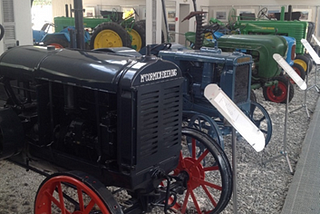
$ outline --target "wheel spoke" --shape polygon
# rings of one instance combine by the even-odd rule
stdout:
[[[92,210],[95,204],[95,201],[92,199],[86,207],[83,213],[84,214],[89,214],[91,210]]]
[[[211,202],[214,206],[215,208],[217,205],[217,203],[216,202],[209,191],[206,186],[202,185],[201,185],[204,190],[206,194],[209,198]]]
[[[78,186],[77,188],[78,197],[79,203],[79,210],[82,211],[84,210],[84,203],[83,198],[82,191]]]
[[[183,204],[181,210],[182,213],[185,213],[186,211],[188,201],[189,195],[190,194],[189,189],[187,189],[186,194],[184,198]]]
[[[64,204],[64,200],[61,184],[61,183],[60,181],[57,185],[58,195],[59,195],[60,207],[61,211],[63,214],[67,212],[66,211]]]
[[[197,160],[195,161],[193,166],[191,167],[197,167],[200,163],[205,157],[209,152],[208,150],[205,150]]]
[[[260,119],[255,121],[258,121],[259,122],[259,126],[261,122],[267,118],[264,116]]]
[[[52,195],[49,191],[45,191],[45,194],[51,202],[52,202],[57,206],[60,208],[60,203],[57,199],[52,196]]]
[[[191,197],[195,206],[198,213],[201,213],[201,210],[197,201],[196,197],[193,192],[194,191],[190,190]]]
[[[211,183],[207,181],[197,178],[193,178],[195,182],[196,182],[201,185],[205,185],[218,190],[221,191],[222,191],[222,187],[213,183]]]

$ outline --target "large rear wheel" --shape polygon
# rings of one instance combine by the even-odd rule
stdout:
[[[70,172],[68,173],[57,173],[50,176],[43,181],[38,190],[36,197],[34,209],[34,214],[49,214],[62,213],[83,214],[87,213],[104,214],[122,214],[120,207],[111,194],[100,182],[92,177],[81,172]]]
[[[198,130],[186,127],[182,128],[182,148],[180,154],[180,160],[176,169],[174,170],[173,175],[181,186],[180,190],[184,190],[170,196],[169,203],[169,208],[183,214],[188,213],[219,213],[225,208],[231,198],[232,190],[232,174],[229,162],[225,154],[219,145],[210,137],[204,133]],[[188,149],[192,147],[192,151]]]
[[[131,47],[131,40],[130,36],[126,30],[123,27],[116,23],[110,22],[107,22],[100,24],[93,30],[91,39],[90,43],[90,47],[91,49],[104,48],[125,47]]]

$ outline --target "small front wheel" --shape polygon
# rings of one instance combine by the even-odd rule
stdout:
[[[119,214],[123,213],[120,208],[120,207],[111,194],[99,181],[84,173],[80,172],[70,172],[66,173],[56,173],[46,178],[39,187],[36,197],[34,208],[34,214],[70,213],[75,214],[93,213],[98,214]]]

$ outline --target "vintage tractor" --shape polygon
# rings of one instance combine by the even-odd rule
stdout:
[[[254,61],[252,72],[252,78],[251,85],[252,89],[257,89],[261,87],[263,88],[263,94],[265,99],[273,102],[286,103],[288,84],[287,77],[281,75],[282,71],[272,56],[274,53],[278,53],[282,56],[287,59],[288,62],[300,76],[304,79],[305,73],[302,67],[298,64],[293,62],[295,55],[294,51],[296,46],[296,43],[293,38],[273,35],[239,35],[235,34],[229,35],[224,35],[219,33],[220,25],[213,21],[211,25],[205,26],[201,26],[203,22],[199,22],[200,28],[196,28],[199,33],[195,32],[188,32],[185,34],[186,40],[190,42],[192,48],[195,48],[195,44],[197,43],[207,47],[213,47],[217,46],[223,50],[228,52],[237,51],[249,54],[251,55]],[[294,88],[291,82],[290,85],[290,89],[289,100],[291,101],[294,95]],[[198,34],[198,41],[196,41],[196,37]]]
[[[188,50],[178,47],[166,47],[155,54],[164,59],[171,61],[178,65],[182,72],[182,74],[185,78],[184,83],[184,103],[183,107],[184,113],[184,120],[189,126],[204,130],[212,137],[223,147],[223,136],[231,133],[230,126],[226,126],[224,119],[217,110],[213,109],[211,105],[204,96],[204,90],[207,85],[215,82],[230,98],[253,122],[265,135],[266,145],[269,143],[272,133],[272,123],[269,115],[263,106],[255,102],[255,96],[251,88],[251,74],[252,60],[251,56],[238,52],[223,52],[217,48],[208,48],[204,47],[199,50]],[[160,46],[155,46],[154,49],[155,51]]]
[[[85,34],[85,41],[87,44],[88,49],[106,48],[119,47],[131,47],[138,51],[145,46],[145,28],[138,24],[135,24],[135,21],[133,17],[122,18],[122,12],[112,11],[100,11],[104,18],[83,18],[83,26],[87,31]],[[54,44],[58,48],[60,43],[60,47],[70,47],[70,39],[69,30],[74,29],[75,23],[75,18],[65,16],[67,17],[55,17],[54,20],[55,33],[51,34],[46,34],[41,41],[45,46]]]
[[[308,68],[308,64],[312,66],[311,60],[307,54],[305,54],[305,50],[301,42],[301,39],[307,39],[311,40],[311,35],[308,36],[308,32],[313,32],[315,27],[313,23],[309,23],[305,21],[296,20],[301,16],[299,14],[297,19],[291,18],[292,16],[293,18],[291,8],[289,5],[289,11],[286,15],[284,11],[285,9],[283,6],[281,9],[281,14],[277,14],[273,16],[268,15],[268,11],[267,8],[263,8],[259,11],[258,15],[258,19],[249,20],[243,19],[238,18],[236,22],[234,23],[233,28],[237,28],[240,29],[241,34],[255,34],[282,35],[292,37],[296,39],[296,57],[295,62],[303,67],[306,72],[312,68]]]
[[[232,174],[229,162],[224,152],[216,142],[206,134],[190,127],[182,127],[183,89],[183,82],[192,83],[192,79],[185,80],[179,67],[173,63],[150,55],[144,56],[127,56],[114,53],[66,49],[55,50],[51,47],[20,46],[12,48],[0,56],[0,80],[5,96],[1,96],[0,123],[1,136],[0,147],[0,159],[7,159],[27,168],[40,172],[48,177],[40,185],[35,198],[34,214],[51,213],[138,214],[149,212],[155,207],[161,207],[166,214],[170,210],[178,213],[220,213],[229,202],[232,192]],[[250,90],[247,81],[249,77],[251,57],[236,54],[230,57],[237,66],[235,75],[229,73],[236,70],[231,67],[221,74],[221,82],[236,77],[245,81],[235,81],[236,87],[228,91],[232,94],[237,92],[236,100],[249,107],[248,97]],[[196,83],[191,88],[198,89]],[[199,60],[200,64],[210,65]],[[219,79],[218,72],[213,73]]]

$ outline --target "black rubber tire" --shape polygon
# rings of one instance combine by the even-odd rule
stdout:
[[[105,22],[100,24],[96,27],[95,27],[92,33],[92,34],[90,42],[90,47],[91,49],[104,48],[117,47],[119,46],[115,46],[99,47],[95,47],[94,42],[98,34],[105,30],[109,30],[112,31],[120,37],[122,43],[122,47],[127,47],[131,48],[131,38],[127,31],[121,26],[119,24],[112,22]]]
[[[69,41],[65,38],[58,36],[52,36],[47,39],[46,40],[44,43],[45,46],[52,45],[53,45],[57,48],[69,48],[70,46],[70,45]],[[53,44],[57,44],[61,46],[62,47],[57,47],[57,46]]]
[[[271,118],[266,109],[260,104],[256,102],[251,102],[250,109],[248,116],[252,122],[256,125],[256,127],[260,129],[260,131],[264,134],[265,140],[265,146],[267,146],[272,136],[272,123]]]
[[[311,59],[309,59],[311,58],[305,55],[297,54],[295,59],[297,60],[301,60],[305,62],[307,66],[306,70],[305,70],[307,74],[312,70],[312,64],[313,64]]]
[[[287,97],[288,81],[288,77],[284,76],[277,76],[272,79],[278,81],[278,89],[277,86],[274,85],[266,87],[263,87],[263,95],[266,100],[278,103],[286,103]],[[289,101],[289,103],[292,99],[294,95],[294,88],[293,84],[289,81],[290,86]],[[278,90],[280,91],[275,91]]]
[[[301,78],[301,79],[305,80],[306,73],[301,65],[300,65],[296,63],[294,63],[294,65],[292,67]]]
[[[140,21],[136,21],[135,24],[135,25],[139,25],[143,28],[146,29],[146,20],[138,20]],[[165,32],[161,31],[161,41],[162,43],[165,42],[165,38],[164,33]],[[145,29],[144,31],[146,31]]]
[[[136,33],[138,33],[140,37],[141,38],[135,38],[135,39],[137,39],[141,40],[138,42],[141,43],[141,46],[137,46],[136,49],[136,51],[140,51],[141,48],[145,47],[146,43],[146,33],[145,28],[140,25],[136,24],[134,24],[132,28],[132,30],[136,31]],[[132,42],[132,48],[133,46],[134,41],[133,41]],[[135,40],[134,39],[134,38],[133,37],[132,40]],[[128,33],[130,34],[129,30]]]
[[[207,162],[201,162],[207,164],[215,164],[212,166],[216,166],[219,168],[215,172],[220,174],[222,188],[219,197],[215,197],[217,204],[211,211],[211,207],[205,207],[210,210],[210,213],[219,213],[226,207],[230,200],[233,191],[232,172],[230,164],[228,159],[222,148],[218,145],[216,141],[206,134],[205,133],[195,129],[187,127],[182,127],[182,135],[186,137],[186,138],[190,138],[195,139],[196,143],[195,147],[197,147],[197,156],[199,157],[203,155],[207,149],[209,155],[215,159]],[[187,150],[186,145],[184,145],[181,152],[184,156],[180,158],[180,161],[187,159],[189,161],[188,153],[184,153],[189,150]],[[189,181],[197,181],[197,177],[192,177]],[[201,164],[204,168],[210,168],[210,166]],[[204,179],[210,179],[207,181],[212,182],[209,180],[213,177],[206,177],[206,175]],[[178,171],[181,170],[180,166],[177,167]],[[194,173],[189,175],[194,176]],[[184,173],[183,169],[181,172]],[[208,184],[204,184],[205,186]]]
[[[310,55],[309,54],[305,54],[302,56],[306,56],[304,57],[308,58],[310,67],[309,69],[309,73],[313,68],[314,61],[312,60]]]

